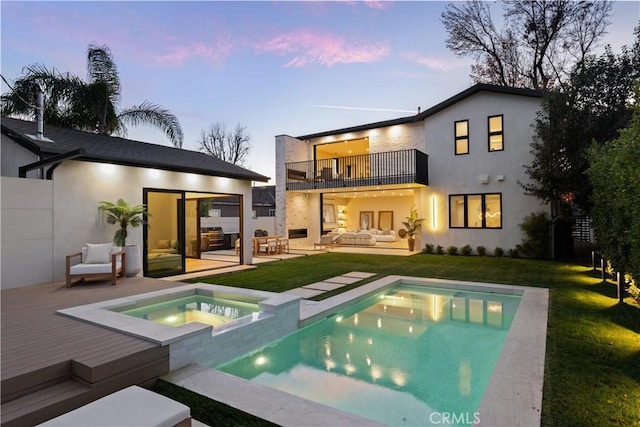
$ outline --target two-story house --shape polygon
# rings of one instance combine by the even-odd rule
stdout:
[[[497,246],[506,250],[520,243],[523,235],[519,225],[527,214],[550,209],[535,198],[525,195],[520,183],[528,180],[523,167],[531,161],[532,124],[540,107],[542,93],[533,90],[478,84],[414,116],[295,137],[283,135],[276,136],[276,179],[277,233],[290,235],[292,245],[311,245],[328,232],[344,234],[361,230],[374,230],[373,234],[401,234],[402,224],[413,205],[425,220],[417,238],[418,251],[427,243],[444,246],[484,246],[490,254]],[[377,243],[372,240],[361,240],[358,244],[381,245],[384,239]]]

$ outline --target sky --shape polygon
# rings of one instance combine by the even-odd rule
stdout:
[[[240,123],[251,136],[251,148],[244,167],[272,178],[268,184],[275,184],[275,135],[297,136],[408,116],[437,104],[472,85],[469,73],[473,59],[457,57],[445,47],[446,32],[439,18],[448,2],[430,1],[391,2],[387,1],[275,2],[223,1],[101,1],[41,2],[4,0],[0,3],[1,43],[0,70],[9,83],[20,77],[24,66],[38,63],[86,78],[86,47],[91,43],[109,46],[119,71],[122,89],[120,109],[151,101],[169,110],[179,118],[184,134],[184,149],[197,150],[201,132],[214,123],[222,123],[231,131]],[[615,52],[633,43],[633,29],[640,19],[640,3],[633,1],[614,2],[612,22],[601,44],[610,44]],[[161,131],[147,127],[130,127],[126,138],[165,145],[172,145]],[[9,89],[3,81],[2,94]]]

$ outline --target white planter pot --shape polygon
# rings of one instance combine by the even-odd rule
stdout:
[[[140,246],[138,245],[128,245],[125,247],[126,259],[126,276],[130,277],[138,275],[142,269]]]

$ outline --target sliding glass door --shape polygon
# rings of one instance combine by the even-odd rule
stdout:
[[[242,222],[241,217],[242,197],[237,195],[206,193],[156,189],[143,189],[143,203],[147,206],[149,214],[147,220],[148,226],[144,228],[144,276],[149,277],[162,277],[224,267],[239,264],[240,260],[239,247],[236,243],[240,235]]]
[[[159,190],[144,190],[143,201],[147,206],[149,214],[147,219],[148,225],[145,229],[144,236],[144,275],[148,277],[161,277],[184,273],[185,269],[185,254],[184,203],[183,192],[179,191]]]

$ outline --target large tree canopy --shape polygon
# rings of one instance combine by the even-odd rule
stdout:
[[[2,114],[8,116],[18,116],[35,117],[37,87],[44,91],[44,120],[47,124],[71,128],[108,135],[114,134],[127,135],[127,125],[149,125],[161,129],[176,147],[181,147],[183,142],[183,134],[178,118],[168,110],[156,104],[146,101],[130,108],[119,110],[118,105],[121,98],[121,86],[118,71],[109,47],[90,44],[87,50],[87,82],[69,73],[63,73],[40,64],[26,66],[23,70],[23,76],[15,80],[12,91],[1,97]]]
[[[608,24],[612,6],[610,1],[583,1],[506,0],[502,2],[504,24],[501,29],[496,28],[490,12],[491,2],[473,0],[448,5],[441,18],[449,37],[445,45],[457,55],[474,57],[477,63],[472,66],[472,77],[476,82],[537,89],[549,89],[565,83],[572,69],[581,64],[603,35]]]
[[[238,165],[243,165],[247,154],[249,154],[251,137],[247,132],[245,127],[238,123],[234,131],[229,133],[224,123],[217,122],[211,124],[207,130],[202,129],[200,138],[198,142],[201,151],[227,162]]]
[[[589,165],[586,150],[593,140],[600,145],[615,138],[618,131],[629,123],[631,116],[628,100],[633,96],[634,81],[640,74],[640,26],[635,31],[636,38],[633,48],[623,47],[622,52],[616,56],[608,45],[600,57],[590,56],[585,58],[583,66],[576,69],[565,87],[551,92],[545,97],[541,110],[534,124],[536,133],[532,145],[533,162],[524,168],[531,181],[523,185],[527,193],[553,204],[555,217],[559,214],[558,206],[560,201],[572,202],[587,213],[590,208],[591,184],[584,173]]]

